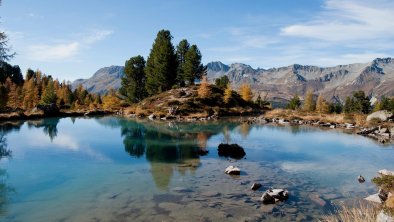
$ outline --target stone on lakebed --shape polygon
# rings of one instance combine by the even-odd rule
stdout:
[[[240,175],[240,169],[237,167],[230,165],[232,166],[230,166],[225,169],[225,173],[231,175]]]

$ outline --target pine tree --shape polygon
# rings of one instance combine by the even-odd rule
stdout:
[[[197,46],[196,45],[192,45],[185,55],[185,59],[184,63],[182,67],[183,71],[183,77],[182,79],[190,85],[193,85],[195,80],[197,79],[201,79],[204,74],[206,70],[204,66],[201,63],[202,56]]]
[[[291,109],[294,110],[298,109],[301,105],[301,103],[300,99],[298,95],[295,95],[289,102],[287,105],[287,109]]]
[[[229,83],[226,88],[224,92],[223,101],[227,104],[228,104],[232,96],[232,91],[231,84]]]
[[[184,39],[180,41],[176,48],[176,54],[178,62],[177,78],[177,82],[182,86],[185,84],[184,73],[184,66],[186,55],[190,48],[190,46],[189,42],[185,39]]]
[[[149,56],[147,60],[146,71],[146,88],[149,95],[154,95],[161,92],[168,90],[173,86],[176,81],[176,74],[178,69],[177,60],[172,43],[171,44],[172,36],[168,30],[162,30],[158,32],[157,36],[153,45]]]
[[[316,102],[315,104],[313,92],[312,90],[308,90],[306,96],[305,95],[304,107],[303,107],[305,112],[306,111],[310,112],[315,111],[316,107]]]
[[[125,73],[121,80],[121,87],[119,91],[121,95],[123,95],[129,103],[138,103],[146,97],[147,93],[145,87],[146,82],[145,67],[145,59],[141,56],[131,57],[129,61],[126,61],[124,73]]]
[[[225,75],[219,78],[215,79],[215,85],[222,89],[225,89],[230,82],[228,77],[226,76],[228,75]]]
[[[200,84],[198,91],[198,93],[199,97],[204,98],[205,98],[210,94],[210,90],[208,80],[206,76],[204,76],[201,83]]]
[[[46,85],[42,95],[41,102],[41,103],[46,104],[51,104],[56,103],[57,99],[56,90],[55,92],[54,80],[53,82],[52,78],[49,78]]]
[[[240,88],[240,92],[241,98],[245,101],[250,102],[253,96],[253,94],[251,88],[249,84],[243,83],[245,84],[242,84]]]

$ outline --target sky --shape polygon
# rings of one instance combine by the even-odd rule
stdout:
[[[203,56],[203,63],[218,61],[229,64],[238,62],[248,64],[255,68],[270,68],[290,65],[294,63],[308,65],[329,66],[370,61],[377,57],[394,57],[394,1],[390,0],[223,0],[164,0],[114,0],[110,1],[88,0],[71,0],[65,1],[43,0],[3,0],[0,9],[0,31],[5,31],[9,38],[9,43],[17,54],[9,63],[20,66],[24,73],[27,68],[38,69],[61,80],[72,80],[91,77],[99,68],[114,65],[123,65],[128,58],[138,55],[148,56],[157,32],[162,29],[170,30],[173,37],[173,44],[177,45],[180,40],[185,39],[198,46]]]

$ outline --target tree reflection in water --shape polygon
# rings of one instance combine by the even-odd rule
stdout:
[[[145,154],[146,159],[150,162],[152,177],[158,189],[167,189],[175,171],[183,175],[189,172],[193,174],[200,165],[200,155],[205,155],[207,152],[207,141],[211,136],[222,132],[222,126],[218,127],[210,128],[206,126],[199,126],[188,124],[180,124],[161,122],[143,122],[131,121],[124,119],[119,119],[119,124],[121,127],[121,133],[125,150],[130,156],[140,158]]]
[[[6,170],[2,169],[0,169],[0,215],[5,215],[7,206],[9,199],[9,195],[13,190],[7,183],[7,174]],[[4,131],[0,131],[0,162],[2,158],[7,158],[11,157],[12,152],[7,147],[7,142]]]

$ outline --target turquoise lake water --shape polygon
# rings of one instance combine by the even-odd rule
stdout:
[[[360,200],[369,194],[376,192],[376,187],[369,181],[381,169],[394,169],[394,145],[383,146],[370,139],[340,131],[303,127],[285,127],[241,124],[228,121],[200,123],[181,123],[142,121],[113,117],[95,118],[49,118],[40,120],[0,123],[0,148],[12,151],[11,158],[3,157],[0,161],[0,221],[225,221],[313,221],[333,210],[335,204]],[[263,192],[270,187],[288,189],[291,197],[286,202],[275,205],[264,205],[258,201]],[[235,160],[218,156],[217,147],[220,143],[236,143],[245,148],[245,159]],[[228,165],[238,166],[242,172],[240,176],[229,176],[223,172]],[[258,191],[252,192],[249,187],[255,182],[259,182],[264,186]],[[361,174],[368,180],[365,184],[358,184],[357,177]],[[202,151],[210,151],[205,156]]]

